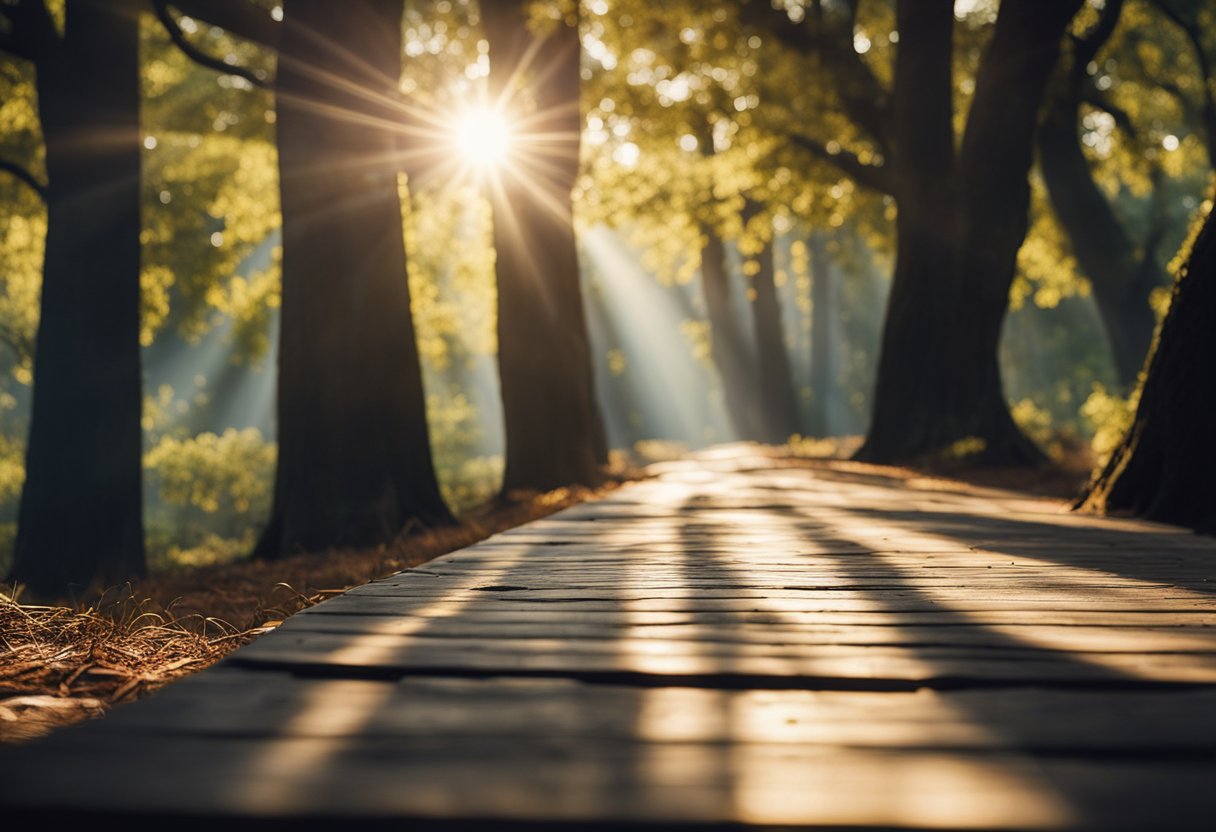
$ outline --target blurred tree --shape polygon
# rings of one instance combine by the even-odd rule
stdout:
[[[862,185],[892,193],[898,202],[896,267],[885,326],[870,429],[860,459],[889,461],[963,450],[990,464],[1038,461],[1042,455],[1014,424],[1003,396],[996,350],[1020,247],[1026,232],[1034,135],[1044,91],[1056,61],[1064,31],[1083,0],[1050,3],[1002,3],[975,75],[960,146],[956,147],[953,79],[955,8],[952,0],[901,0],[895,6],[898,44],[890,90],[857,50],[857,2],[815,3],[796,7],[800,20],[762,0],[747,4],[744,18],[820,63],[852,125],[870,140],[864,153],[803,141]]]
[[[1092,175],[1080,141],[1081,97],[1087,92],[1097,93],[1087,69],[1116,27],[1123,4],[1122,0],[1109,0],[1098,22],[1083,36],[1072,38],[1072,47],[1062,69],[1063,79],[1059,82],[1038,135],[1039,160],[1054,212],[1066,229],[1081,268],[1089,275],[1122,383],[1130,388],[1141,368],[1156,321],[1148,303],[1149,291],[1161,282],[1161,273],[1156,262],[1156,242],[1161,230],[1153,227],[1139,251]]]
[[[397,178],[394,96],[400,75],[402,0],[366,0],[338,5],[320,0],[291,0],[285,4],[276,85],[283,222],[283,303],[278,394],[279,446],[273,513],[256,553],[264,557],[344,545],[364,545],[389,541],[412,524],[430,525],[450,521],[433,473],[420,369],[411,315]]]
[[[42,0],[18,0],[0,6],[0,48],[33,64],[47,180],[45,187],[23,166],[7,160],[2,167],[42,195],[46,202],[47,232],[34,366],[35,384],[14,562],[9,578],[42,593],[60,593],[98,579],[109,582],[144,573],[145,565],[141,492],[140,375],[140,173],[139,4],[134,0],[66,0],[62,22]]]
[[[780,445],[799,432],[797,400],[795,396],[792,369],[786,345],[776,281],[773,232],[769,231],[754,259],[743,267],[752,271],[749,297],[757,348],[759,401],[761,420],[759,439]],[[763,211],[760,204],[750,200],[745,205],[742,221],[745,226]]]
[[[828,420],[828,392],[831,381],[832,349],[831,319],[834,289],[832,279],[832,269],[826,241],[821,231],[810,234],[807,241],[811,279],[811,363],[810,384],[812,392],[810,417],[808,423],[809,435],[817,437],[829,435]]]
[[[675,3],[660,4],[619,0],[610,7],[600,3],[586,30],[590,52],[588,121],[591,150],[588,181],[582,188],[587,216],[618,227],[646,249],[661,281],[687,282],[698,275],[707,328],[709,353],[720,382],[725,409],[736,436],[782,442],[797,430],[796,408],[772,260],[776,223],[789,230],[791,213],[808,211],[804,179],[794,180],[789,154],[773,138],[774,126],[763,103],[780,101],[785,82],[797,83],[797,67],[779,59],[770,64],[759,40],[740,30],[734,7],[721,4]],[[740,314],[751,316],[750,328]]]
[[[1160,87],[1177,99],[1186,112],[1190,122],[1201,125],[1206,150],[1211,166],[1216,168],[1216,66],[1212,56],[1216,41],[1216,11],[1209,0],[1150,0],[1148,1],[1182,32],[1197,71],[1184,79],[1159,78]]]
[[[761,404],[755,367],[745,341],[742,325],[735,312],[734,289],[725,242],[716,228],[703,223],[700,253],[700,272],[702,293],[709,325],[711,357],[721,379],[726,409],[737,435],[748,440],[761,438],[762,427]]]
[[[589,344],[580,285],[571,196],[578,174],[582,117],[579,105],[580,54],[577,4],[536,4],[520,2],[486,2],[481,5],[482,24],[490,50],[490,100],[520,107],[524,96],[532,98],[532,111],[520,115],[518,149],[491,189],[498,290],[498,350],[506,439],[503,490],[548,489],[572,483],[595,483],[600,477],[598,465],[607,461],[606,439],[593,388]]]
[[[1213,81],[1202,42],[1176,32],[1175,21],[1181,19],[1167,0],[1125,3],[1121,0],[1108,0],[1085,33],[1070,37],[1038,139],[1040,165],[1054,211],[1066,231],[1081,270],[1089,278],[1123,387],[1131,390],[1141,370],[1157,319],[1149,303],[1153,290],[1168,283],[1161,252],[1176,221],[1170,209],[1199,166],[1200,142],[1187,142],[1186,133],[1205,135],[1209,127],[1202,106],[1191,106],[1189,88],[1209,89]],[[1118,201],[1134,199],[1136,190],[1145,194],[1147,219],[1128,212]],[[1171,80],[1161,81],[1163,48],[1179,56],[1171,65]],[[1197,27],[1200,11],[1197,6],[1190,10]],[[1164,129],[1170,123],[1183,139]],[[1200,93],[1210,103],[1211,93]]]
[[[402,0],[363,0],[339,5],[318,0],[289,0],[278,17],[244,0],[216,3],[183,0],[172,5],[278,51],[275,81],[282,221],[282,315],[278,386],[278,453],[272,516],[254,555],[272,559],[295,552],[387,542],[415,524],[429,525],[451,521],[436,484],[429,443],[420,367],[410,308],[398,180],[401,113],[397,95],[402,53]],[[210,58],[185,45],[192,57],[205,63]],[[241,71],[221,61],[211,61],[221,71]],[[161,14],[171,33],[178,28]],[[242,77],[264,82],[246,71]]]
[[[1210,199],[1204,206],[1206,214],[1175,281],[1170,307],[1153,347],[1133,423],[1107,463],[1090,487],[1082,505],[1101,511],[1127,511],[1150,519],[1183,525],[1208,533],[1216,531],[1216,502],[1208,473],[1216,462],[1216,449],[1209,421],[1216,406],[1216,377],[1209,371],[1216,358],[1216,330],[1210,324],[1216,309],[1216,216]]]

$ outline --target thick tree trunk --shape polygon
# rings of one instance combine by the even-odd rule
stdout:
[[[810,369],[811,405],[809,417],[809,432],[811,436],[820,437],[829,435],[829,422],[828,411],[831,391],[835,385],[831,372],[834,322],[832,314],[834,289],[831,261],[824,238],[821,233],[811,233],[807,242],[809,253],[811,276],[811,362]]]
[[[962,378],[978,379],[974,398],[964,398],[959,407],[981,414],[981,424],[991,431],[977,434],[986,442],[984,457],[992,463],[1037,463],[1044,459],[1041,451],[1013,424],[1003,393],[998,360],[1000,334],[1016,269],[1017,253],[1027,233],[1030,194],[1028,176],[1034,157],[1034,140],[1047,85],[1056,65],[1067,27],[1084,0],[1058,0],[1052,3],[1002,3],[992,40],[977,73],[975,98],[969,114],[959,156],[961,240],[960,277],[962,308],[975,326],[958,328],[952,351],[966,359],[960,367]]]
[[[140,426],[142,402],[139,343],[140,205],[140,161],[138,15],[133,3],[68,0],[64,38],[54,55],[37,64],[37,85],[48,172],[48,226],[25,483],[20,504],[14,566],[9,576],[39,594],[58,594],[99,580],[109,584],[145,572],[141,482],[142,439]]]
[[[1101,511],[1127,511],[1150,519],[1187,526],[1208,533],[1216,531],[1216,491],[1211,473],[1216,464],[1216,434],[1211,427],[1211,414],[1216,411],[1216,378],[1210,370],[1216,360],[1216,329],[1210,324],[1216,313],[1216,212],[1210,211],[1175,284],[1171,305],[1150,357],[1138,408],[1131,428],[1083,499],[1084,506]]]
[[[952,76],[951,55],[953,11],[952,0],[933,0],[912,5],[902,0],[897,7],[900,42],[896,59],[893,104],[895,195],[898,203],[896,264],[884,325],[870,429],[857,458],[885,463],[933,453],[968,435],[967,412],[959,412],[952,395],[957,378],[956,358],[947,349],[948,328],[962,323],[953,312],[960,292],[956,275],[957,226],[954,138],[952,126]]]
[[[755,439],[761,435],[758,385],[755,380],[756,374],[750,362],[740,324],[736,316],[724,242],[710,227],[702,229],[701,270],[702,292],[710,329],[711,356],[721,381],[727,414],[738,438]]]
[[[776,444],[786,443],[798,430],[798,417],[791,365],[786,347],[780,307],[776,291],[773,243],[770,239],[758,255],[758,270],[752,278],[753,297],[751,302],[757,349],[760,403],[762,418],[762,440]]]
[[[392,116],[391,101],[400,73],[402,0],[286,0],[276,85],[283,227],[282,308],[277,410],[279,453],[271,521],[255,553],[269,559],[297,552],[384,543],[414,526],[450,522],[436,484],[428,439],[421,374],[410,310],[394,137],[385,125]]]
[[[523,120],[525,135],[520,137],[509,166],[491,191],[498,290],[498,351],[506,440],[506,460],[502,492],[524,489],[544,490],[574,483],[596,483],[601,477],[599,466],[608,457],[604,429],[595,396],[573,221],[571,192],[578,176],[581,127],[579,88],[580,45],[576,21],[564,21],[546,35],[534,35],[528,30],[525,6],[518,2],[483,3],[482,21],[490,48],[492,88],[501,93],[521,71],[536,103],[536,112]]]
[[[1002,3],[992,40],[982,60],[958,162],[954,165],[950,80],[952,3],[947,0],[901,2],[897,8],[900,37],[895,84],[896,177],[899,206],[897,266],[884,331],[872,426],[859,458],[885,462],[936,454],[952,448],[987,464],[1038,463],[1043,455],[1014,424],[1004,398],[998,362],[998,344],[1019,248],[1026,234],[1029,199],[1028,179],[1040,106],[1067,25],[1082,0],[1049,3]]]

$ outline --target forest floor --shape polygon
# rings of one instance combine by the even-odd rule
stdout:
[[[101,715],[112,706],[132,701],[178,678],[209,667],[231,651],[276,627],[292,614],[350,588],[420,564],[500,532],[607,493],[626,481],[647,476],[643,468],[624,463],[616,465],[608,482],[597,489],[567,488],[492,504],[463,518],[460,526],[424,531],[379,548],[303,555],[272,562],[245,561],[159,573],[123,587],[111,588],[88,602],[32,604],[0,592],[0,742],[23,742],[68,724]],[[852,445],[846,441],[796,444],[765,449],[776,465],[829,468],[879,474],[917,486],[953,490],[989,488],[1017,491],[1064,503],[1074,497],[1087,478],[1091,461],[1081,452],[1044,468],[984,470],[953,463],[926,468],[898,468],[845,461]]]

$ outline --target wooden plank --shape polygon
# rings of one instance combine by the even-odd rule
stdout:
[[[1032,590],[1081,592],[1098,595],[1104,591],[1168,594],[1177,589],[1190,589],[1188,581],[1150,582],[1099,576],[1057,576],[1041,573],[979,571],[963,575],[956,571],[944,573],[926,571],[911,575],[895,570],[862,574],[820,572],[808,574],[749,571],[744,574],[731,574],[719,567],[710,567],[682,575],[678,573],[648,575],[640,588],[637,576],[621,571],[599,575],[579,574],[578,570],[529,570],[525,573],[511,575],[517,582],[511,585],[495,581],[491,575],[472,573],[414,573],[363,585],[350,591],[354,594],[399,594],[409,591],[449,593],[474,590],[484,592],[530,590],[564,591],[591,590],[608,593],[618,593],[626,590],[719,592],[723,591],[778,592],[822,590],[881,591],[920,589],[929,591],[990,589],[995,591]]]
[[[269,635],[240,650],[228,662],[266,667],[356,671],[502,674],[537,673],[582,676],[590,674],[641,674],[658,677],[726,675],[756,677],[755,684],[762,687],[761,677],[805,679],[808,686],[837,684],[843,681],[932,685],[963,680],[979,683],[1049,684],[1106,683],[1114,687],[1126,684],[1156,682],[1216,684],[1216,653],[1082,653],[1048,649],[994,650],[977,647],[926,647],[698,643],[633,639],[595,641],[568,639],[468,639],[386,635],[283,632]]]
[[[979,590],[996,604],[1025,603],[1112,609],[1168,607],[1175,602],[1216,612],[1216,599],[1171,586],[1160,589],[1100,588],[1081,586],[991,584],[978,587],[942,586],[920,589],[900,583],[823,586],[746,587],[730,585],[698,589],[646,585],[611,588],[585,587],[530,588],[524,575],[517,584],[492,582],[466,588],[411,584],[363,586],[348,594],[353,598],[380,597],[431,602],[443,600],[454,603],[580,603],[685,602],[702,603],[718,601],[752,603],[763,601],[765,606],[783,606],[790,602],[803,603],[834,602],[841,599],[855,599],[880,604],[903,604],[905,599],[954,607],[958,601],[972,601]]]
[[[527,740],[453,742],[451,738],[340,737],[263,739],[129,736],[100,755],[98,745],[76,735],[40,747],[28,764],[4,768],[7,818],[27,813],[44,821],[71,809],[150,812],[206,818],[455,818],[521,821],[627,823],[740,823],[830,827],[1139,830],[1151,828],[1210,829],[1210,789],[1216,766],[1158,761],[1034,758],[1010,752],[975,754],[838,748],[787,744],[601,743],[594,745],[537,734]],[[125,780],[96,776],[99,768],[121,758]]]
[[[644,689],[547,679],[409,679],[394,681],[296,679],[286,674],[227,668],[190,678],[155,695],[139,708],[124,709],[93,726],[93,732],[116,736],[138,733],[185,735],[332,737],[449,737],[471,739],[526,739],[543,726],[545,735],[590,741],[604,740],[652,743],[810,744],[860,748],[1002,750],[1101,757],[1112,755],[1191,759],[1216,750],[1216,690],[1158,692],[1011,690],[883,692],[712,690],[679,687]]]
[[[1131,629],[1089,625],[1062,627],[1031,623],[1017,628],[984,627],[832,624],[763,624],[732,622],[713,625],[692,621],[638,627],[627,619],[588,622],[580,619],[561,621],[531,619],[507,622],[458,616],[426,620],[396,616],[311,615],[290,618],[280,629],[292,633],[370,634],[475,639],[583,639],[614,642],[623,638],[674,641],[799,645],[906,645],[973,646],[1002,649],[1015,645],[1080,652],[1121,652],[1125,653],[1196,652],[1216,654],[1216,627],[1147,627]]]
[[[973,494],[850,471],[799,471],[746,451],[728,450],[666,468],[667,473],[344,595],[302,613],[213,669],[106,719],[26,748],[0,752],[0,805],[6,817],[55,822],[63,811],[162,812],[167,818],[445,820],[460,827],[488,822],[723,823],[872,828],[1209,829],[1216,752],[1216,543],[1163,526],[1057,514],[1058,507],[995,492]]]
[[[1166,609],[1133,611],[1121,610],[951,610],[936,606],[920,610],[856,610],[770,611],[755,607],[731,610],[683,609],[665,611],[641,609],[632,604],[593,609],[567,604],[480,605],[404,604],[399,600],[367,597],[351,603],[340,596],[297,614],[296,618],[316,616],[397,616],[407,619],[453,618],[457,610],[461,621],[512,622],[544,622],[555,626],[565,623],[623,623],[638,627],[687,623],[691,618],[705,626],[751,623],[770,626],[832,624],[864,626],[1028,626],[1037,624],[1059,626],[1156,627],[1216,627],[1216,619],[1210,611]]]
[[[499,611],[536,612],[559,610],[570,612],[681,612],[687,614],[716,613],[762,613],[783,614],[836,613],[881,613],[888,614],[942,612],[952,614],[962,622],[973,614],[1013,611],[1034,611],[1049,614],[1059,611],[1080,612],[1180,614],[1187,611],[1210,618],[1216,612],[1210,601],[1198,602],[1188,598],[1110,600],[1037,597],[1009,599],[988,599],[973,593],[949,604],[911,593],[900,596],[893,593],[885,599],[871,596],[849,597],[844,593],[823,593],[821,597],[751,598],[679,596],[674,597],[596,598],[573,594],[564,599],[541,599],[529,602],[512,596],[473,604],[450,598],[417,598],[367,594],[339,596],[325,602],[331,611],[352,609],[374,614],[410,614],[430,610],[434,614],[452,615],[458,610],[474,606],[487,606]]]

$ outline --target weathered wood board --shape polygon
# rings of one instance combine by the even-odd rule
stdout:
[[[1014,495],[868,473],[852,466],[807,471],[736,448],[654,468],[654,478],[340,596],[296,616],[216,667],[100,720],[0,754],[0,810],[10,819],[76,820],[106,816],[229,826],[348,821],[415,828],[743,828],[1211,829],[1216,810],[1216,546],[1211,539],[1153,524],[1068,515],[1053,504]]]

